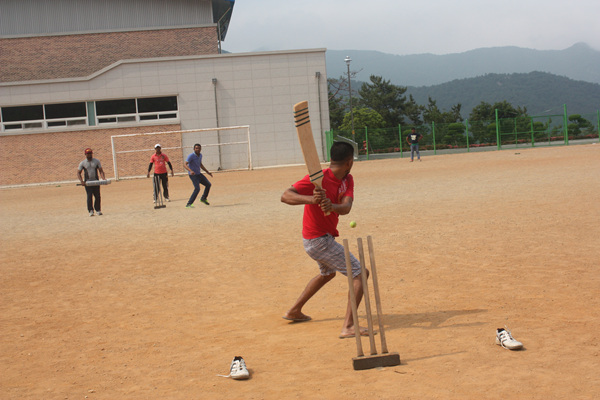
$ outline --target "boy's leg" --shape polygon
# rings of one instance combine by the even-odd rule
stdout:
[[[101,203],[100,186],[94,186],[93,189],[95,199],[94,203],[94,207],[97,213],[101,211]]]
[[[340,336],[351,336],[355,335],[355,325],[353,319],[350,296],[349,294],[346,314],[344,322]],[[355,293],[357,306],[358,307],[362,299],[363,295],[363,289],[362,278],[360,274],[353,278],[353,289]],[[367,331],[366,328],[361,329],[361,334]],[[368,278],[369,274],[368,270],[365,269]]]
[[[207,198],[209,194],[211,186],[211,184],[209,180],[203,175],[201,174],[199,177],[200,183],[205,187],[202,195],[201,200],[207,200]]]
[[[345,275],[347,272],[344,247],[329,235],[322,237],[310,240],[304,240],[304,246],[306,251],[309,256],[319,263],[321,271],[321,275],[325,277],[329,276],[326,272],[331,272],[330,280],[332,279],[336,270]],[[350,253],[353,275],[353,284],[357,302],[357,307],[362,299],[363,294],[363,290],[361,274],[361,266],[356,258]],[[340,336],[346,336],[354,334],[354,323],[350,304],[350,300],[348,300],[347,310]],[[309,284],[305,290],[307,296],[303,297],[304,293],[300,296],[295,305],[301,305],[296,311],[300,310],[303,304],[302,301],[306,302],[317,291],[311,292],[311,284],[316,284],[317,276]],[[367,329],[362,329],[361,334],[365,333]],[[368,278],[368,270],[364,270]],[[317,290],[325,284],[323,283]],[[290,311],[294,310],[293,307]]]
[[[415,160],[414,159],[414,156],[415,148],[413,144],[411,144],[411,161]]]
[[[94,211],[93,204],[93,196],[92,187],[90,186],[85,186],[85,188],[87,196],[87,206],[88,212],[92,212]]]
[[[196,199],[200,191],[199,181],[197,178],[198,175],[189,175],[194,187],[194,190],[191,196],[188,201],[187,205],[191,205]]]
[[[311,279],[299,297],[291,308],[286,313],[283,318],[288,319],[301,321],[304,320],[309,321],[310,317],[302,313],[302,308],[311,297],[315,294],[327,283],[337,275],[334,273],[325,276],[320,274]]]
[[[416,149],[418,160],[420,160],[420,157],[419,144],[416,144]]]
[[[160,176],[162,182],[163,192],[164,198],[168,200],[169,199],[168,182],[168,173],[161,174],[161,178]]]

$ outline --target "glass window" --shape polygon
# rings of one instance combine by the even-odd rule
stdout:
[[[136,114],[136,108],[135,99],[128,99],[124,100],[96,101],[96,111],[97,115],[107,115],[130,114]]]
[[[86,117],[86,106],[84,102],[80,102],[78,103],[50,104],[45,104],[45,111],[46,119],[55,119],[65,118]]]
[[[43,109],[43,105],[35,105],[33,106],[4,107],[2,107],[2,118],[3,122],[21,121],[36,120],[40,120],[44,119]]]
[[[177,111],[177,99],[175,95],[170,97],[144,98],[137,99],[138,105],[138,112],[143,113],[151,112],[170,111]]]
[[[140,120],[154,120],[158,119],[158,115],[154,114],[150,114],[152,115],[146,115],[140,116]]]

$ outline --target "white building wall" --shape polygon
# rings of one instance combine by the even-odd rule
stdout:
[[[217,118],[213,77],[216,81],[219,126],[250,125],[253,167],[262,167],[304,163],[293,121],[292,106],[299,101],[308,100],[315,142],[323,161],[324,132],[329,129],[325,49],[307,50],[183,57],[147,60],[131,60],[117,63],[90,77],[80,79],[0,84],[0,105],[5,106],[146,97],[178,95],[180,123],[183,130],[217,127]],[[319,80],[316,76],[318,71],[321,76]]]

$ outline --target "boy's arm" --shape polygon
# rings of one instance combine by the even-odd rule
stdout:
[[[85,183],[82,177],[82,169],[78,169],[77,174],[79,180],[82,186],[85,186]]]
[[[189,167],[189,161],[186,160],[184,163],[184,167],[191,175],[195,175],[195,174]]]
[[[351,210],[353,203],[353,198],[349,196],[343,196],[341,203],[337,204],[331,203],[330,199],[327,199],[321,203],[321,209],[325,212],[329,211],[330,212],[334,212],[340,215],[344,215],[348,214]]]
[[[202,171],[203,169],[206,173],[212,177],[213,176],[211,172],[205,168],[205,165],[204,167],[203,163],[200,164]]]
[[[303,195],[297,192],[297,191],[293,186],[284,191],[281,197],[281,202],[291,205],[319,204],[325,196],[325,191],[320,188],[315,188],[313,195]]]

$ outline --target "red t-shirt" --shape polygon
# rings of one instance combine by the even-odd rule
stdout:
[[[331,212],[329,216],[325,216],[319,205],[315,204],[308,204],[304,206],[303,227],[302,234],[304,239],[312,239],[329,234],[335,237],[340,236],[337,227],[339,217],[337,213]],[[340,204],[343,197],[348,196],[353,199],[354,182],[352,175],[349,174],[342,180],[337,179],[329,168],[323,170],[324,176],[322,185],[326,192],[326,196],[335,204]],[[311,183],[308,174],[303,179],[292,185],[300,195],[312,195],[314,190],[314,185]]]
[[[160,174],[167,173],[166,163],[169,162],[169,158],[166,154],[162,153],[158,156],[156,153],[151,156],[151,163],[154,163],[154,170],[155,174]]]

